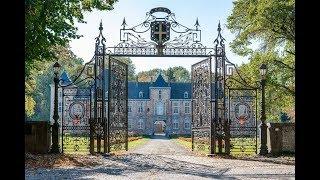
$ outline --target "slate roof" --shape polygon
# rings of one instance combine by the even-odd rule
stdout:
[[[170,98],[172,99],[191,99],[192,91],[191,83],[168,83],[166,82],[161,74],[159,74],[157,78],[154,82],[141,82],[129,81],[128,84],[128,98],[131,99],[150,99],[149,89],[155,87],[170,87],[171,89],[171,93]],[[64,83],[69,84],[71,81],[68,76],[66,72],[63,72],[60,77],[60,78],[63,84]],[[105,72],[106,82],[108,81],[108,70],[103,71]],[[214,86],[212,86],[212,98],[214,98]],[[139,98],[139,92],[143,92],[143,97]],[[186,92],[188,93],[188,97],[186,98],[184,96],[185,91]],[[108,88],[108,83],[105,83],[106,87],[107,90]]]
[[[191,83],[170,83],[171,90],[171,94],[170,98],[173,99],[191,99]],[[184,98],[184,93],[187,92],[188,94],[188,98]]]
[[[147,99],[151,98],[149,96],[149,88],[151,85],[151,83],[147,82],[128,82],[128,93],[129,99]],[[141,92],[143,93],[143,97],[141,98],[139,98],[139,92]]]
[[[153,82],[152,86],[155,87],[168,87],[168,83],[166,82],[161,74],[159,74],[155,82]]]
[[[61,85],[67,85],[71,83],[71,82],[70,78],[69,78],[67,73],[64,71],[63,72],[60,76],[60,79]]]

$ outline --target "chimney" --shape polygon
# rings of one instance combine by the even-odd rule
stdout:
[[[150,81],[150,85],[154,84],[153,83],[153,77],[152,75],[150,79],[152,79]]]
[[[136,86],[138,86],[138,81],[139,83],[138,77],[137,75],[136,78]]]

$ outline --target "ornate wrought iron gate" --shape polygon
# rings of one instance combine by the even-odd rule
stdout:
[[[128,94],[128,65],[118,60],[111,56],[109,56],[109,73],[108,102],[108,128],[108,141],[109,143],[108,148],[108,152],[113,151],[119,150],[123,149],[128,150]]]
[[[228,89],[229,100],[228,98],[229,111],[228,116],[229,114],[230,126],[230,147],[231,153],[239,153],[246,154],[257,153],[258,144],[257,139],[257,117],[256,119],[257,111],[257,89],[232,88]]]
[[[214,141],[212,134],[213,133],[212,128],[213,123],[212,122],[212,106],[211,102],[212,98],[211,93],[212,93],[211,88],[212,83],[211,76],[211,58],[209,58],[192,65],[191,71],[192,93],[192,130],[191,134],[192,140],[192,150],[196,149],[202,151],[207,151],[207,150],[211,152],[211,147],[214,148],[211,142]]]
[[[75,152],[81,149],[87,149],[89,144],[91,154],[104,152],[109,153],[117,150],[128,149],[128,66],[114,57],[119,56],[158,57],[208,57],[192,66],[192,149],[208,151],[212,154],[217,153],[223,153],[230,154],[230,151],[246,152],[250,149],[257,148],[257,135],[256,112],[256,94],[257,88],[248,89],[247,85],[236,88],[226,82],[233,79],[234,74],[229,72],[237,67],[226,59],[224,39],[221,35],[220,22],[218,26],[218,37],[214,40],[215,48],[209,48],[201,44],[201,32],[197,18],[194,28],[189,28],[177,22],[174,14],[167,8],[160,7],[149,10],[146,18],[141,24],[128,28],[124,18],[120,32],[120,43],[112,47],[105,47],[105,39],[102,34],[103,27],[101,22],[99,27],[100,33],[96,40],[94,57],[90,62],[86,63],[83,69],[76,79],[80,77],[85,68],[91,73],[91,77],[94,81],[94,86],[89,88],[87,94],[81,92],[81,88],[74,88],[74,92],[79,92],[82,96],[65,94],[63,100],[65,101],[62,128],[63,145],[65,150],[68,145],[73,143],[72,147]],[[149,30],[151,31],[150,42],[141,35]],[[165,17],[156,17],[155,12],[165,13]],[[211,72],[212,65],[211,60],[214,56],[214,73]],[[179,35],[172,38],[175,32]],[[247,116],[241,114],[250,112]],[[238,72],[241,81],[243,79]]]
[[[75,152],[84,153],[88,153],[89,151],[90,126],[89,121],[91,114],[91,96],[90,89],[83,89],[72,87],[68,88],[62,89],[62,105],[63,103],[62,110],[63,115],[62,118],[62,152],[66,153]]]

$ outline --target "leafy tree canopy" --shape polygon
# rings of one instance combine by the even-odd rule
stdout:
[[[104,10],[111,10],[113,5],[117,0],[99,1],[101,0],[68,0],[64,1],[60,0],[25,0],[25,56],[26,76],[30,75],[32,69],[38,68],[36,62],[39,61],[52,60],[56,58],[54,51],[54,47],[58,45],[66,46],[71,39],[81,38],[81,35],[77,34],[77,28],[74,24],[76,20],[81,23],[86,23],[83,19],[83,12],[88,11],[92,11],[93,9]]]
[[[249,63],[240,66],[240,72],[250,84],[254,84],[260,80],[259,68],[262,63],[267,64],[268,69],[266,93],[267,116],[269,120],[278,119],[280,112],[288,112],[288,114],[293,114],[294,109],[295,87],[295,0],[271,0],[267,1],[259,0],[238,0],[234,2],[234,6],[231,14],[228,18],[227,26],[236,36],[231,45],[232,50],[239,55],[249,57]],[[256,48],[251,47],[253,43],[258,43],[260,47]]]
[[[166,70],[160,69],[158,68],[152,69],[148,71],[144,71],[140,72],[136,75],[136,79],[141,82],[146,82],[155,81],[155,79],[159,73],[161,73],[167,82],[190,82],[190,73],[188,70],[181,66],[177,66],[179,67],[171,67]]]

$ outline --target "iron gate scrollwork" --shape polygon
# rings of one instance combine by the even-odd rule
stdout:
[[[62,152],[67,153],[89,153],[89,140],[90,128],[89,121],[91,114],[91,98],[90,89],[84,89],[72,87],[62,89],[62,99],[63,103],[62,110],[63,115],[62,118]]]
[[[246,82],[235,65],[226,59],[226,69],[231,70],[230,74],[226,80],[227,107],[227,113],[229,124],[229,131],[230,153],[237,154],[252,154],[257,153],[258,148],[257,133],[258,128],[257,125],[257,95],[258,87],[253,86]]]
[[[257,89],[235,89],[231,88],[229,91],[229,108],[230,130],[230,149],[232,153],[239,153],[246,154],[257,153],[257,120],[256,116],[257,112]]]
[[[109,152],[111,151],[124,150],[122,149],[128,150],[128,90],[128,65],[116,59],[109,55],[109,77],[108,100],[108,105],[109,109],[108,118],[108,124]]]
[[[211,58],[209,58],[192,65],[191,79],[192,83],[192,130],[191,134],[192,140],[192,150],[196,149],[202,151],[209,151],[211,147],[211,134],[212,116],[211,93]]]
[[[177,22],[174,14],[168,8],[158,7],[150,10],[143,22],[135,26],[128,28],[124,18],[120,32],[120,43],[112,47],[105,47],[105,39],[102,34],[103,27],[101,22],[99,27],[100,33],[96,39],[95,56],[89,63],[93,63],[90,71],[94,71],[94,87],[89,89],[88,93],[80,93],[82,88],[66,88],[65,91],[71,94],[63,94],[63,107],[62,134],[64,150],[70,144],[74,151],[80,151],[90,147],[90,153],[101,152],[107,153],[128,148],[128,66],[114,57],[119,56],[129,56],[152,57],[156,56],[181,57],[209,57],[193,65],[191,69],[192,93],[192,150],[209,151],[216,154],[216,139],[218,143],[218,153],[225,153],[230,154],[230,147],[232,152],[247,152],[257,148],[257,124],[256,120],[257,100],[257,88],[248,89],[248,85],[239,74],[235,65],[226,59],[224,39],[221,35],[220,22],[218,28],[218,36],[215,40],[215,48],[209,48],[201,44],[201,32],[199,23],[197,18],[194,28],[189,28]],[[241,81],[236,80],[238,84],[237,89],[229,83],[233,76],[233,68],[237,71]],[[150,41],[141,35],[151,29]],[[156,17],[155,12],[163,12],[165,17]],[[212,73],[211,57],[214,57],[214,72]],[[226,152],[221,152],[224,145]],[[72,94],[77,92],[81,94]],[[214,84],[214,92],[212,88]]]

